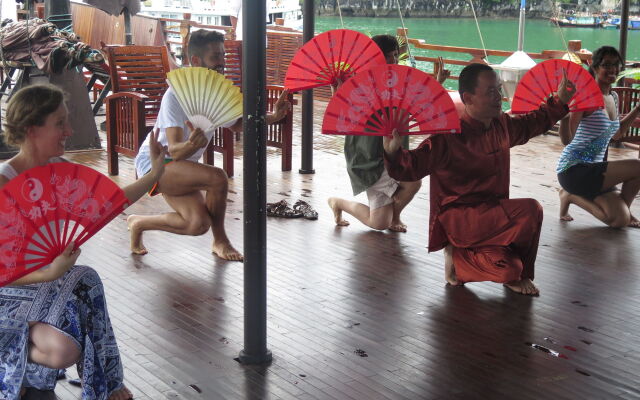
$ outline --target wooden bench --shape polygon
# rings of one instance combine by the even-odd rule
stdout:
[[[619,100],[619,108],[618,112],[621,117],[628,113],[640,103],[640,89],[628,87],[616,87],[611,89],[618,94]],[[619,139],[620,142],[624,142],[638,144],[640,143],[640,117],[635,120],[625,135]],[[640,157],[640,149],[639,151],[639,159]]]

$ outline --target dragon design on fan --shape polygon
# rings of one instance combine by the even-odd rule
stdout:
[[[15,206],[13,199],[6,199],[6,205],[4,208],[7,212],[0,212],[0,263],[5,266],[6,270],[11,270],[15,268],[18,255],[18,250],[22,247],[24,240],[25,224]],[[0,274],[0,282],[4,280],[4,275],[10,275],[6,273]]]

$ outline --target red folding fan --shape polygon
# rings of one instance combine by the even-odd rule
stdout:
[[[384,65],[368,68],[341,86],[328,104],[324,117],[322,129],[322,134],[336,134],[380,136],[389,135],[395,128],[401,134],[460,133],[460,123],[455,105],[448,93],[432,76],[417,69],[400,65]]]
[[[381,50],[370,38],[363,34],[352,30],[340,29],[325,32],[315,37],[298,50],[290,64],[285,77],[285,87],[293,92],[332,84],[339,80],[344,82],[358,72],[371,66],[385,64],[386,60]]]
[[[123,191],[111,180],[93,169],[72,163],[54,163],[28,170],[11,180],[0,192],[0,286],[5,285],[37,269],[48,265],[72,242],[78,247],[127,207],[128,201]]]
[[[554,92],[556,92],[563,77],[563,70],[566,70],[567,78],[573,82],[576,88],[576,92],[569,104],[570,111],[593,111],[604,107],[603,96],[594,78],[581,66],[568,60],[552,59],[540,63],[526,73],[518,84],[514,96],[511,109],[511,113],[524,113],[538,109],[543,102]]]

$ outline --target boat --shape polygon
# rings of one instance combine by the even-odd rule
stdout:
[[[594,15],[568,15],[562,18],[554,17],[550,18],[551,24],[556,24],[562,27],[573,27],[594,28],[598,28],[602,27],[605,21],[602,17]]]
[[[242,40],[242,0],[148,0],[141,3],[141,10],[138,14],[156,18],[179,20],[186,18],[185,14],[190,14],[190,20],[199,24],[203,28],[216,29],[223,33],[225,32],[224,28],[231,27],[236,31],[234,35],[237,40]],[[266,25],[278,25],[293,29],[302,31],[302,10],[298,0],[265,0],[267,7]],[[181,39],[178,33],[168,33],[171,49],[180,61],[182,57],[182,47],[179,43]]]
[[[628,25],[628,29],[631,30],[640,30],[640,17],[636,16],[634,17],[629,17]],[[613,16],[606,22],[619,30],[621,22],[621,17],[617,16]]]
[[[235,22],[241,14],[242,0],[148,0],[141,2],[140,14],[156,18],[183,19],[184,13],[190,13],[192,21],[205,25],[228,26],[235,26]],[[302,10],[298,0],[265,0],[267,4],[267,24],[275,24],[277,19],[282,19],[286,27],[295,28],[302,28]]]

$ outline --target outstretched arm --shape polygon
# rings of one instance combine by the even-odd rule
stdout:
[[[289,92],[286,88],[280,95],[278,99],[274,105],[272,113],[266,113],[265,119],[267,124],[273,124],[279,121],[286,116],[291,109],[291,103],[287,99]],[[235,132],[242,132],[243,128],[243,121],[240,117],[236,122],[236,123],[229,127],[229,129]]]
[[[511,147],[525,143],[531,138],[542,134],[548,131],[556,122],[565,117],[569,110],[568,105],[576,91],[574,83],[569,80],[566,74],[566,70],[563,70],[563,78],[558,87],[556,95],[548,99],[546,103],[542,104],[539,109],[532,111],[528,113],[512,117],[507,117],[508,127],[508,131]]]
[[[164,162],[167,149],[158,142],[158,130],[150,131],[150,151],[152,166],[151,171],[131,184],[123,188],[125,195],[129,201],[129,206],[135,202],[152,188],[155,183],[160,179],[164,171]]]
[[[396,129],[394,129],[391,136],[384,136],[383,141],[385,166],[389,176],[400,181],[416,181],[421,179],[428,175],[432,172],[432,167],[437,164],[437,159],[441,158],[444,150],[443,146],[439,146],[436,152],[433,148],[432,138],[427,138],[415,150],[407,150],[402,148],[402,139]],[[443,141],[438,142],[444,145]]]

